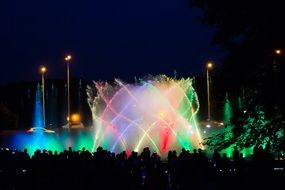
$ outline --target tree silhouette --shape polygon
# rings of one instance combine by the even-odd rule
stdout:
[[[283,6],[281,5],[282,1],[273,0],[271,1],[247,1],[243,0],[239,1],[215,0],[216,1],[206,0],[188,0],[192,6],[199,7],[203,12],[202,16],[198,19],[203,23],[217,29],[213,39],[213,43],[221,45],[228,53],[228,55],[224,61],[221,69],[221,73],[224,77],[228,77],[232,79],[230,85],[242,83],[246,83],[250,79],[252,80],[263,73],[264,68],[272,66],[274,57],[274,49],[279,48],[284,49],[285,39],[285,28],[283,25]]]
[[[231,119],[231,123],[227,126],[223,132],[211,137],[205,139],[205,144],[210,146],[212,148],[221,150],[229,147],[232,145],[236,145],[242,149],[260,145],[265,146],[268,142],[272,147],[271,151],[278,153],[285,150],[285,137],[284,118],[279,110],[271,110],[265,106],[261,105],[261,99],[258,98],[260,94],[256,91],[252,91],[247,93],[246,101],[244,106],[240,109],[236,109]]]

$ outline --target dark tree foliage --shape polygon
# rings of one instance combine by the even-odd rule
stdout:
[[[204,13],[199,20],[203,23],[210,26],[215,27],[216,31],[215,35],[213,39],[213,43],[221,45],[228,53],[227,57],[224,61],[220,71],[223,76],[231,78],[230,85],[242,83],[246,83],[249,79],[253,80],[256,76],[260,75],[265,67],[272,67],[274,56],[274,49],[279,48],[284,49],[285,39],[285,32],[283,2],[278,0],[266,1],[252,1],[242,0],[238,1],[218,0],[188,0],[192,6],[200,7]]]
[[[206,144],[217,147],[221,149],[236,144],[242,148],[265,143],[270,142],[274,150],[285,150],[284,129],[284,116],[285,106],[284,99],[285,95],[283,91],[285,78],[285,65],[284,56],[285,34],[283,2],[278,0],[266,1],[250,1],[242,0],[238,1],[218,0],[188,0],[192,6],[199,7],[203,12],[202,16],[199,18],[202,23],[214,27],[216,31],[212,42],[219,45],[227,51],[227,55],[223,61],[216,79],[220,83],[219,85],[226,89],[233,89],[242,85],[248,93],[247,100],[244,109],[235,111],[232,118],[232,126],[227,128],[224,133],[208,138]],[[274,53],[276,49],[280,49],[283,53],[279,54]]]
[[[209,138],[205,139],[205,144],[210,146],[211,148],[224,149],[234,144],[241,148],[241,149],[256,146],[264,145],[268,143],[271,145],[271,151],[278,152],[285,151],[285,129],[284,127],[285,121],[278,107],[269,107],[265,104],[262,105],[262,100],[259,91],[255,90],[247,93],[243,107],[240,109],[236,109],[231,119],[231,123],[227,125],[225,131]]]

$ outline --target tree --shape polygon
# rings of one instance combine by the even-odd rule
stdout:
[[[271,110],[267,107],[261,104],[260,93],[256,90],[248,92],[245,105],[240,109],[236,109],[231,119],[231,123],[227,125],[225,131],[214,136],[210,137],[205,140],[205,144],[210,146],[211,148],[224,149],[229,147],[232,145],[236,145],[241,149],[250,147],[255,146],[265,146],[268,142],[271,146],[273,152],[278,152],[285,151],[285,130],[284,126],[285,122],[283,117],[279,110]]]
[[[284,100],[285,94],[281,91],[285,77],[284,72],[285,60],[284,62],[285,27],[283,27],[283,12],[282,1],[273,0],[271,1],[247,1],[243,0],[237,1],[217,0],[213,1],[209,0],[188,0],[192,6],[199,7],[203,12],[202,16],[199,18],[202,23],[214,27],[216,31],[212,42],[219,45],[228,53],[223,62],[218,74],[220,85],[229,91],[229,89],[238,88],[242,85],[248,93],[246,98],[247,102],[242,109],[236,109],[231,120],[231,126],[227,127],[225,131],[217,135],[206,140],[206,144],[220,148],[225,148],[235,143],[242,148],[249,147],[256,144],[263,144],[269,141],[275,151],[284,150],[284,125],[285,105]],[[284,52],[277,55],[274,50],[278,48]]]
[[[242,83],[244,83],[250,79],[253,80],[255,77],[260,75],[262,70],[270,65],[272,65],[275,48],[279,48],[284,49],[285,39],[285,27],[283,27],[283,10],[282,1],[273,0],[271,1],[249,1],[243,0],[237,1],[217,0],[213,1],[209,0],[188,0],[192,6],[196,6],[203,10],[203,14],[199,19],[202,23],[216,28],[216,32],[213,39],[213,43],[221,45],[228,53],[221,67],[220,74],[224,76],[232,79],[230,85]]]

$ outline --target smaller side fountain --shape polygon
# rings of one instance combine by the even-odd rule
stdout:
[[[34,116],[33,127],[44,127],[43,121],[42,102],[42,98],[41,87],[39,83],[37,85],[35,98],[34,111]]]

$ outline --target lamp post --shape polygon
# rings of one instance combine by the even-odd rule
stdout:
[[[42,75],[41,74],[42,78],[42,104],[43,104],[42,108],[43,110],[42,109],[43,113],[43,127],[46,127],[45,114],[45,86],[44,75],[46,71],[46,67],[42,66],[40,70]]]
[[[274,51],[273,62],[273,78],[272,76],[273,84],[273,88],[274,92],[273,92],[276,97],[275,99],[274,97],[274,108],[277,109],[278,107],[278,101],[280,97],[277,95],[279,94],[278,91],[278,87],[280,87],[280,85],[278,85],[278,82],[280,82],[280,67],[278,61],[279,63],[278,59],[279,60],[283,54],[283,50],[279,49],[275,49]]]
[[[211,115],[210,108],[210,91],[209,76],[209,70],[213,68],[213,64],[212,62],[208,62],[206,66],[206,70],[207,84],[207,95],[208,111],[208,116],[207,121],[210,121],[211,118],[210,113]]]
[[[67,95],[67,99],[68,103],[67,101],[68,106],[67,110],[68,114],[67,118],[68,120],[68,127],[70,127],[70,76],[69,78],[70,72],[70,67],[69,69],[70,65],[71,55],[67,55],[65,58],[65,60],[67,63],[67,92],[68,90]]]

